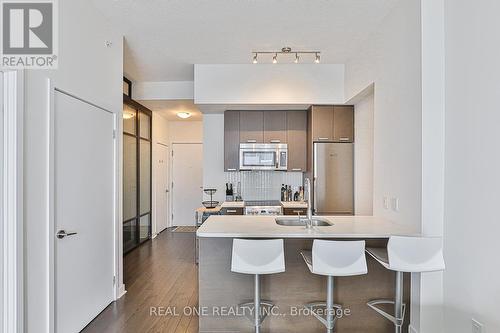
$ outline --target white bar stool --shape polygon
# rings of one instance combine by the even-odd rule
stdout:
[[[333,332],[337,318],[335,314],[336,309],[342,309],[340,305],[334,303],[334,276],[350,276],[367,274],[367,267],[365,253],[365,241],[338,241],[314,240],[313,244],[312,251],[302,251],[301,254],[311,273],[321,275],[327,276],[327,298],[326,302],[309,303],[305,305],[313,314],[327,329],[328,333]],[[315,308],[325,308],[326,317],[325,318],[315,312]]]
[[[401,333],[404,320],[406,306],[403,302],[403,272],[418,273],[437,271],[442,271],[445,267],[442,249],[442,238],[420,237],[413,237],[391,236],[388,242],[387,249],[383,248],[367,248],[366,252],[387,269],[391,270],[396,272],[395,291],[395,300],[374,300],[367,303],[368,306],[392,322],[395,326],[395,333]],[[389,314],[376,306],[382,304],[394,304],[394,315]]]
[[[268,312],[261,313],[261,307],[266,306],[270,310],[275,306],[269,301],[265,301],[261,300],[260,291],[260,275],[280,273],[285,271],[284,250],[284,244],[283,239],[259,240],[235,239],[233,241],[232,256],[231,271],[244,274],[250,274],[254,275],[254,301],[238,305],[242,308],[253,308],[253,317],[251,319],[255,328],[256,333],[260,333],[260,327]]]

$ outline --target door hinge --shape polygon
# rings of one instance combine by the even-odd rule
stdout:
[[[174,215],[172,213],[171,217],[172,221],[174,219]]]
[[[172,149],[171,154],[172,158],[174,155],[174,151]]]
[[[113,139],[116,139],[116,130],[113,130]]]
[[[116,285],[116,276],[113,276],[113,285]]]
[[[174,182],[172,180],[172,190],[174,187]]]

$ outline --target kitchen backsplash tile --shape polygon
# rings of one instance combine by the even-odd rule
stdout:
[[[244,171],[240,172],[225,172],[225,183],[232,183],[235,191],[239,182],[241,182],[241,193],[243,200],[279,200],[281,187],[282,184],[291,185],[295,188],[303,185],[303,174],[300,172],[287,172],[265,171]]]

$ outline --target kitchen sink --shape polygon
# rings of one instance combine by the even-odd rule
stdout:
[[[305,226],[306,224],[305,219],[291,218],[276,218],[275,220],[278,225],[287,226]],[[313,218],[312,221],[312,226],[331,226],[334,224],[324,219],[318,218]]]

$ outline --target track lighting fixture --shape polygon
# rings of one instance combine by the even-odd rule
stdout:
[[[282,55],[295,54],[295,58],[294,58],[293,62],[297,64],[300,62],[301,55],[315,55],[314,63],[320,63],[320,51],[294,51],[289,47],[284,47],[279,51],[256,51],[252,52],[253,56],[252,62],[256,64],[258,63],[257,58],[259,54],[272,54],[272,63],[277,65],[278,61],[278,55]]]

